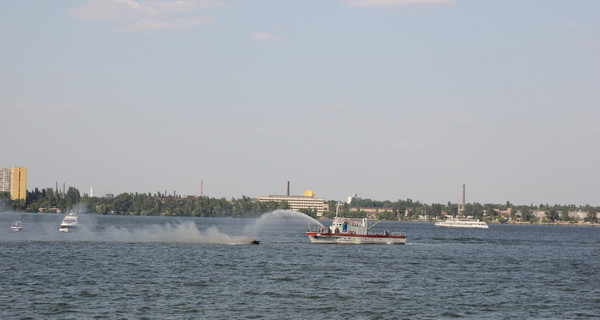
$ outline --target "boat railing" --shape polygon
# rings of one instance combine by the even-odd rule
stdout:
[[[406,232],[392,232],[391,235],[394,236],[406,236]]]
[[[308,232],[326,233],[328,232],[329,228],[327,227],[312,227],[312,229],[309,225],[308,230]]]

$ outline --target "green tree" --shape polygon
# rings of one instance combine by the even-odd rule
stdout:
[[[0,192],[0,212],[7,210],[13,207],[13,204],[11,199],[10,192]]]
[[[548,211],[546,215],[547,218],[552,221],[558,221],[559,219],[559,214],[557,210],[553,209],[552,209]]]
[[[69,187],[66,194],[64,198],[66,208],[72,208],[77,204],[80,202],[81,198],[79,190],[73,187]]]
[[[437,203],[435,203],[431,205],[427,211],[427,214],[429,218],[434,218],[440,216],[442,211],[442,205]]]
[[[584,220],[588,222],[597,223],[598,221],[597,215],[597,211],[595,210],[589,210],[587,216]]]
[[[122,193],[115,197],[112,202],[115,211],[116,211],[120,214],[127,214],[134,211],[133,208],[132,196],[128,193]]]
[[[535,217],[532,210],[528,209],[524,209],[525,211],[523,213],[523,220],[526,221],[530,222],[534,220],[535,218]]]
[[[561,219],[563,221],[569,221],[571,220],[569,216],[569,210],[566,208],[564,208],[561,212],[560,220]]]

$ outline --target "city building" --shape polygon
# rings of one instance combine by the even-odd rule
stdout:
[[[11,198],[13,200],[25,200],[27,192],[26,186],[27,178],[27,169],[20,167],[12,167],[9,169],[0,169],[0,192],[10,192]]]
[[[358,199],[358,195],[356,193],[352,194],[353,195],[347,197],[347,201],[346,202],[347,204],[351,204],[352,201]]]
[[[328,208],[325,207],[325,200],[316,197],[313,191],[307,189],[302,196],[284,195],[272,195],[260,197],[258,199],[259,202],[287,202],[290,208],[290,209],[298,211],[300,209],[315,209],[318,217],[322,216],[324,211]]]
[[[0,169],[0,192],[10,192],[10,169]]]

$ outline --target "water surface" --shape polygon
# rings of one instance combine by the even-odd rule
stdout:
[[[309,221],[289,215],[271,215],[262,219],[103,216],[81,215],[82,229],[75,233],[61,233],[57,231],[63,216],[50,214],[5,214],[0,214],[0,276],[0,319],[306,319],[310,317],[369,319],[576,319],[600,317],[600,273],[600,228],[576,227],[492,225],[489,230],[476,230],[436,228],[430,223],[385,222],[376,227],[408,232],[407,245],[333,245],[311,244],[304,234]],[[12,220],[23,220],[23,232],[12,232],[9,228]],[[263,242],[259,245],[236,244],[238,240],[257,237]],[[205,241],[214,236],[218,241]]]

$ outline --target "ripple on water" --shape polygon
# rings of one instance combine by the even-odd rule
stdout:
[[[277,223],[261,223],[261,246],[238,246],[211,244],[118,242],[110,241],[27,241],[5,240],[8,235],[0,232],[0,241],[4,241],[0,259],[4,278],[3,291],[11,293],[0,299],[0,319],[83,319],[129,319],[134,318],[205,319],[306,319],[307,315],[335,319],[343,318],[364,319],[503,319],[544,318],[576,319],[598,317],[600,275],[595,271],[600,259],[600,247],[598,230],[573,228],[549,235],[549,231],[558,230],[515,226],[501,226],[472,234],[437,229],[427,224],[398,224],[396,229],[407,231],[412,246],[311,246],[304,234],[306,223],[300,229],[293,219]],[[243,219],[194,219],[197,226],[216,224],[222,233],[232,233],[254,223]],[[142,217],[99,217],[98,222],[116,221],[143,229]],[[173,220],[155,217],[150,223]]]

